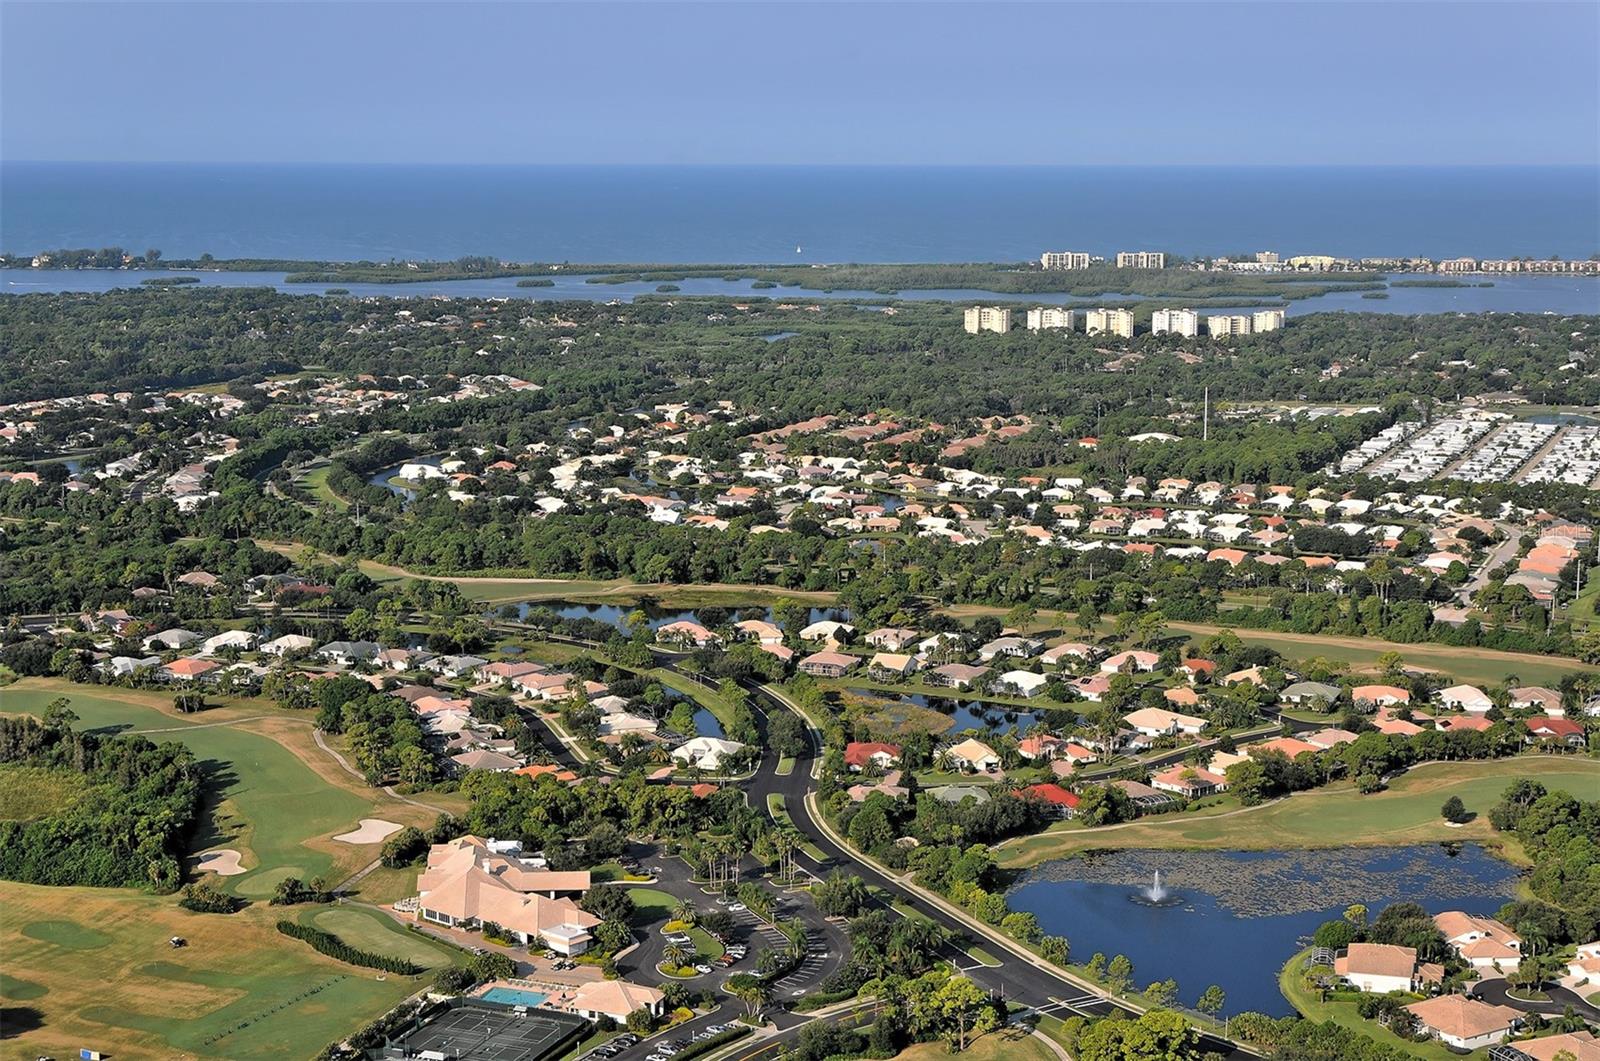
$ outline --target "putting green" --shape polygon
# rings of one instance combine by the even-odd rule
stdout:
[[[442,947],[419,934],[408,930],[384,913],[364,907],[344,905],[317,909],[301,916],[300,921],[337,936],[344,942],[359,949],[404,959],[426,968],[437,968],[450,963],[452,955]]]
[[[23,927],[22,933],[30,938],[69,950],[93,950],[107,946],[112,942],[111,937],[92,928],[70,921],[34,921]]]
[[[0,999],[8,1001],[26,1001],[42,997],[48,993],[48,988],[40,984],[4,973],[0,973]]]

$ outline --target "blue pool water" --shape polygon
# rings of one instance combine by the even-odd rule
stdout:
[[[481,997],[486,1001],[512,1006],[518,1006],[535,1007],[543,1003],[547,998],[546,994],[506,987],[495,987],[486,991]]]

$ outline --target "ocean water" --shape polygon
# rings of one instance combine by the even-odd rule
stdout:
[[[667,262],[1011,261],[1033,258],[1046,248],[1112,253],[1121,249],[1159,249],[1190,256],[1275,250],[1283,254],[1586,257],[1600,251],[1600,171],[1592,167],[607,167],[117,164],[0,162],[0,248],[15,253],[54,248],[119,245],[136,253],[155,247],[170,257],[271,257],[345,260],[434,259],[481,254],[526,261]]]

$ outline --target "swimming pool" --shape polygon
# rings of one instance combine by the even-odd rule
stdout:
[[[495,987],[485,991],[481,998],[486,1001],[512,1006],[536,1007],[547,999],[547,994],[506,987]]]

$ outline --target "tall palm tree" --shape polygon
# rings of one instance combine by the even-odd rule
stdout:
[[[689,964],[695,955],[686,947],[680,944],[670,944],[664,949],[663,958],[666,964],[676,967],[682,967]]]
[[[696,919],[696,904],[690,899],[679,899],[671,910],[673,920],[693,925]]]

